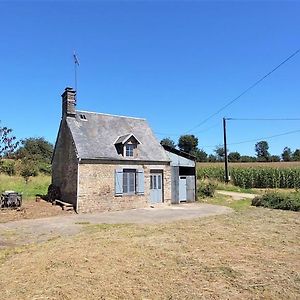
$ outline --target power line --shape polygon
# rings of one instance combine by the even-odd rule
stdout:
[[[178,137],[181,135],[185,134],[184,133],[178,134],[173,133],[169,133],[157,132],[156,131],[153,133],[164,136],[169,136],[169,137],[173,136]],[[205,129],[195,132],[195,134],[197,134],[205,132],[210,130],[221,125],[218,123],[220,122],[216,123],[213,125]]]
[[[226,120],[235,121],[299,121],[300,119],[300,118],[225,118]]]
[[[255,142],[261,140],[266,140],[271,139],[273,138],[287,135],[300,132],[300,129],[296,130],[286,132],[279,134],[274,135],[265,137],[263,137],[252,139],[241,141],[239,142],[229,143],[226,145],[237,145],[251,142]],[[213,148],[217,146],[216,145],[220,145],[223,143],[219,143],[215,145],[203,145],[201,147],[209,148]]]
[[[266,137],[262,137],[257,139],[247,140],[239,142],[231,143],[227,145],[236,145],[245,143],[254,142],[260,140],[270,139],[273,138],[287,135],[300,132],[300,130],[294,130],[292,131],[291,131],[283,133],[270,136]]]
[[[187,133],[202,125],[212,118],[213,117],[220,113],[220,112],[224,110],[235,102],[252,89],[260,83],[278,69],[296,55],[300,52],[300,49],[299,49],[293,53],[289,56],[283,61],[269,72],[262,77],[251,85],[236,97],[231,100],[226,104],[219,109],[214,113],[210,115],[205,119],[195,126],[189,130],[188,129]]]

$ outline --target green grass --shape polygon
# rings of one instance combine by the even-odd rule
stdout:
[[[1,193],[6,190],[12,190],[21,193],[23,193],[23,200],[26,200],[34,198],[36,194],[47,194],[47,190],[49,185],[51,181],[51,177],[50,176],[42,175],[38,175],[40,176],[30,178],[30,179],[27,185],[22,177],[16,176],[9,176],[2,174],[0,174],[0,191]]]
[[[226,184],[221,182],[217,182],[217,189],[220,190],[236,192],[245,193],[253,194],[257,194],[258,192],[257,190],[239,187],[237,186],[235,186],[229,183],[230,184]]]
[[[235,210],[236,211],[241,211],[247,209],[249,209],[251,206],[251,199],[235,200],[228,196],[217,194],[213,197],[210,197],[202,199],[201,198],[199,202],[202,202],[210,204],[226,206],[231,208]]]

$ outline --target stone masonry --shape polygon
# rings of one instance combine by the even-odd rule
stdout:
[[[115,170],[119,168],[126,168],[127,166],[120,164],[105,164],[107,163],[97,164],[95,163],[85,164],[80,163],[79,166],[78,200],[78,212],[105,211],[120,210],[145,207],[149,205],[150,197],[150,170],[162,170],[163,174],[164,202],[170,202],[171,198],[171,180],[170,165],[154,165],[150,164],[129,166],[132,168],[144,168],[144,195],[129,195],[115,196]]]

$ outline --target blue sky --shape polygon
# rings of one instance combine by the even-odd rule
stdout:
[[[279,1],[255,2],[150,1],[33,1],[1,1],[0,6],[0,86],[1,124],[11,127],[18,138],[43,136],[54,144],[61,116],[61,94],[66,86],[74,86],[74,67],[72,58],[73,48],[77,51],[80,62],[78,78],[78,109],[146,118],[159,139],[169,137],[177,141],[179,135],[188,132],[196,135],[199,139],[199,147],[211,154],[216,145],[222,144],[222,117],[249,118],[300,118],[300,53],[289,61],[259,85],[222,112],[201,126],[189,131],[273,68],[300,47],[300,2]],[[300,129],[300,121],[278,122],[259,122],[233,121],[228,123],[228,136],[229,150],[254,155],[254,142],[230,145],[237,142],[262,138]],[[285,146],[300,148],[300,132],[268,140],[271,154],[280,154]]]

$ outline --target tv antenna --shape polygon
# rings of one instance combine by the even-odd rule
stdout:
[[[75,51],[75,49],[73,53],[74,65],[74,73],[75,79],[74,77],[75,81],[75,89],[77,95],[77,69],[79,66],[79,61]]]

